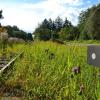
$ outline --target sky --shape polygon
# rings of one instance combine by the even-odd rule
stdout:
[[[96,4],[100,3],[100,0],[0,0],[0,9],[4,10],[3,11],[3,13],[4,19],[0,20],[1,24],[5,26],[7,25],[11,25],[11,26],[15,25],[19,27],[21,29],[27,32],[31,32],[32,33],[38,25],[40,23],[46,18],[48,19],[51,18],[54,20],[59,16],[64,20],[66,16],[68,20],[72,22],[73,25],[77,25],[78,23],[78,18],[79,14],[81,11],[86,9]]]

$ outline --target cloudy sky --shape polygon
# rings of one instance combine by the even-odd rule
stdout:
[[[100,0],[0,0],[0,9],[4,10],[3,11],[4,20],[0,20],[3,26],[4,25],[12,25],[10,26],[16,25],[21,29],[22,29],[28,32],[33,32],[34,30],[43,19],[46,18],[48,19],[49,18],[55,19],[58,15],[59,16],[64,19],[66,17],[74,24],[72,25],[77,25],[78,21],[78,16],[81,11],[86,9],[86,8],[90,7],[95,4],[98,4],[100,1]]]

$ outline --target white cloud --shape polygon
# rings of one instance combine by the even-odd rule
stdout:
[[[4,25],[13,25],[11,26],[16,25],[21,29],[24,29],[25,31],[29,31],[29,32],[33,30],[34,30],[34,26],[36,26],[37,21],[37,17],[35,12],[25,11],[25,10],[21,8],[21,5],[17,5],[15,6],[5,6],[7,7],[3,6],[0,6],[0,9],[3,9],[3,13],[4,19],[0,22]]]
[[[55,17],[60,16],[64,18],[64,17],[68,17],[69,20],[72,20],[73,18],[72,13],[74,15],[74,19],[73,22],[74,20],[73,24],[76,25],[77,23],[77,17],[79,13],[82,9],[76,8],[79,6],[77,5],[82,5],[83,4],[82,0],[48,0],[35,4],[24,4],[23,7],[25,9],[29,9],[34,11],[41,10],[42,11],[42,15],[38,13],[38,16],[41,16],[42,18],[46,17],[47,18],[51,17],[52,18],[57,18]]]
[[[44,1],[33,4],[32,3],[30,4],[31,3],[16,5],[4,5],[0,4],[0,8],[4,10],[4,14],[3,12],[5,19],[1,22],[5,25],[7,24],[12,25],[16,25],[22,29],[26,30],[27,31],[31,31],[31,32],[37,27],[38,23],[42,21],[45,18],[50,18],[54,19],[58,16],[59,16],[64,19],[66,17],[71,21],[72,21],[73,24],[76,25],[78,21],[77,19],[79,12],[83,9],[78,7],[83,4],[82,0],[44,0]]]

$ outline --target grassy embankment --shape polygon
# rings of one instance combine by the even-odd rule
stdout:
[[[100,69],[89,65],[87,63],[87,48],[86,46],[68,45],[61,45],[56,43],[48,42],[36,42],[32,44],[28,44],[24,46],[24,55],[22,59],[17,60],[15,64],[13,65],[13,69],[12,73],[5,83],[3,85],[8,88],[10,88],[8,90],[15,88],[24,90],[25,96],[26,96],[30,99],[29,100],[33,99],[37,99],[41,98],[44,100],[50,100],[48,99],[54,100],[52,99],[61,100],[95,100],[99,98],[100,100]],[[80,72],[76,74],[72,69],[80,66]]]

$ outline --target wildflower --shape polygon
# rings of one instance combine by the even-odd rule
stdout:
[[[50,58],[51,60],[55,58],[55,54],[53,53],[52,52],[49,56],[49,60]]]
[[[80,86],[79,95],[82,95],[84,88],[84,86],[82,85]]]
[[[80,66],[78,67],[74,67],[72,70],[73,73],[75,74],[79,74],[80,72]]]

